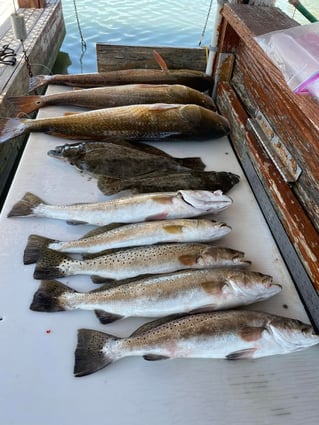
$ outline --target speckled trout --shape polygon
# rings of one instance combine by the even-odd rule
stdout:
[[[75,353],[74,375],[78,377],[91,374],[122,358],[129,356],[143,356],[145,360],[155,360],[179,358],[208,358],[234,360],[241,359],[253,359],[273,355],[284,354],[301,350],[319,343],[319,337],[311,326],[296,320],[262,312],[239,310],[230,310],[214,312],[193,314],[182,317],[157,321],[148,325],[127,338],[121,338],[94,330],[82,329],[78,330],[78,341]]]
[[[176,192],[163,192],[133,195],[128,197],[123,197],[102,202],[96,203],[83,203],[67,205],[50,205],[46,203],[41,199],[33,194],[28,193],[18,202],[13,207],[9,213],[8,217],[18,216],[51,218],[65,220],[72,224],[84,223],[102,226],[112,223],[129,223],[167,219],[188,218],[219,212],[227,208],[232,204],[232,200],[228,196],[224,195],[219,191],[212,192],[206,191],[192,191],[183,190]]]
[[[196,269],[226,267],[247,267],[252,263],[244,258],[244,253],[233,249],[213,246],[209,244],[197,243],[171,243],[173,244],[150,245],[138,247],[107,251],[102,255],[98,255],[82,260],[75,260],[62,253],[57,252],[47,249],[43,250],[34,270],[34,279],[52,279],[60,277],[82,274],[97,277],[96,282],[107,280],[120,280],[134,277],[142,275],[167,273],[185,269]]]
[[[30,235],[24,253],[24,264],[30,264],[37,261],[43,248],[46,247],[52,250],[68,253],[97,253],[108,249],[149,245],[160,243],[179,242],[210,242],[221,238],[231,232],[231,227],[224,223],[206,219],[177,219],[175,220],[162,220],[147,222],[142,222],[123,225],[109,225],[97,228],[91,231],[79,239],[70,241],[58,241],[37,235]]]
[[[190,312],[227,309],[244,305],[267,299],[280,292],[281,286],[272,283],[272,277],[257,272],[228,268],[220,269],[188,270],[144,278],[112,285],[107,284],[100,288],[89,292],[78,292],[58,281],[42,281],[40,286],[34,295],[30,309],[34,311],[50,312],[76,310],[94,310],[102,324],[106,324],[127,317],[161,317],[173,314]]]
[[[191,138],[196,139],[208,139],[221,137],[229,133],[230,128],[227,119],[213,111],[197,105],[189,104],[184,105],[159,103],[148,105],[132,105],[101,109],[85,112],[68,114],[64,116],[32,119],[20,118],[0,118],[0,142],[4,142],[20,135],[35,132],[41,132],[70,139],[89,139],[102,140],[111,136],[122,137],[132,140],[158,140],[170,138],[177,139]]]
[[[216,110],[214,103],[211,97],[201,92],[186,86],[180,85],[172,85],[160,84],[156,85],[148,84],[129,84],[124,85],[86,89],[70,91],[46,95],[28,96],[20,96],[8,97],[8,101],[14,105],[17,113],[28,113],[50,105],[70,105],[95,109],[138,104],[166,103],[175,104],[196,104],[212,110]]]

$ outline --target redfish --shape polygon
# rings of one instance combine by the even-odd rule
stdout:
[[[161,317],[173,314],[201,311],[228,309],[267,299],[281,292],[281,286],[272,283],[272,277],[256,272],[229,268],[225,269],[188,270],[143,278],[117,284],[106,284],[96,290],[85,292],[78,292],[68,286],[56,281],[42,281],[40,286],[34,295],[30,308],[34,311],[48,312],[82,310],[94,310],[101,323],[105,324],[128,317]]]
[[[211,110],[217,110],[211,97],[203,93],[186,86],[180,85],[167,85],[161,84],[157,85],[145,84],[130,84],[125,85],[76,90],[46,95],[28,96],[20,96],[8,97],[8,101],[14,105],[17,113],[29,113],[50,105],[71,105],[93,109],[97,109],[128,105],[141,104],[166,103],[173,104],[196,104]]]
[[[290,353],[301,350],[319,343],[319,337],[311,326],[296,320],[262,312],[239,310],[222,311],[193,314],[181,317],[156,320],[143,326],[128,338],[122,338],[98,331],[87,329],[79,329],[78,334],[78,340],[75,352],[74,375],[79,377],[91,374],[122,358],[130,356],[142,356],[146,360],[156,360],[182,358],[207,358],[232,360],[247,359],[254,359],[266,356]]]
[[[114,136],[134,140],[144,140],[149,139],[158,140],[170,138],[179,139],[190,138],[197,139],[217,138],[227,135],[230,129],[227,119],[215,112],[197,105],[189,104],[184,105],[159,103],[148,105],[133,105],[102,109],[78,113],[74,113],[58,117],[33,119],[19,118],[0,118],[0,142],[4,142],[20,135],[36,132],[41,132],[70,139],[89,139],[102,140]]]
[[[51,218],[65,220],[72,224],[76,224],[83,223],[101,226],[113,223],[129,223],[167,219],[188,218],[211,214],[219,212],[229,207],[232,203],[231,198],[225,195],[220,191],[211,192],[207,191],[200,191],[183,190],[176,192],[162,192],[133,195],[96,203],[83,203],[67,205],[49,205],[32,193],[26,193],[22,199],[14,205],[7,217],[38,217]]]

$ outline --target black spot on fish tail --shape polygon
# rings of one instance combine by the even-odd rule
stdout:
[[[107,312],[103,310],[95,310],[95,313],[101,324],[108,324],[121,319],[125,317],[124,316]]]
[[[61,263],[65,262],[65,260],[70,260],[70,257],[58,252],[48,249],[44,249],[41,254],[41,255],[36,264],[33,276],[36,279],[52,279],[60,277],[68,276],[68,273],[60,268]]]
[[[38,289],[35,293],[30,308],[32,311],[47,312],[52,312],[63,311],[67,309],[66,301],[63,297],[65,294],[70,293],[68,294],[76,293],[76,291],[60,282],[56,281],[50,281],[46,280],[41,282],[41,284]]]
[[[41,204],[46,204],[40,198],[33,194],[29,192],[27,192],[21,200],[16,203],[8,214],[8,217],[19,216],[30,216],[34,215],[34,211],[33,213],[34,208]]]
[[[78,339],[75,354],[74,375],[77,377],[82,377],[94,373],[107,366],[113,362],[112,354],[109,348],[112,344],[119,339],[111,335],[98,331],[87,329],[80,329],[78,332]]]
[[[25,249],[24,251],[23,262],[25,264],[31,264],[36,262],[39,258],[43,249],[47,247],[49,243],[53,242],[54,240],[42,236],[36,235],[30,235]]]

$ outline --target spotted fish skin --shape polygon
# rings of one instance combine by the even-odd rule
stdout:
[[[173,243],[169,244],[155,245],[116,250],[114,252],[108,253],[83,260],[75,260],[63,254],[48,249],[44,250],[42,255],[37,262],[34,273],[34,279],[51,279],[79,274],[85,274],[106,279],[119,280],[135,277],[140,275],[166,273],[184,269],[197,269],[223,267],[247,267],[251,263],[244,258],[244,253],[229,248],[217,247],[208,244],[194,243]]]
[[[232,199],[219,191],[212,192],[206,191],[181,190],[177,192],[162,192],[134,195],[127,197],[123,197],[99,203],[83,203],[67,205],[49,205],[32,193],[26,193],[24,197],[14,205],[7,217],[30,217],[34,216],[38,217],[53,218],[67,221],[72,224],[85,223],[99,226],[103,226],[112,223],[131,223],[166,219],[187,218],[201,216],[219,212],[229,207],[232,203]]]
[[[96,290],[85,292],[78,292],[58,281],[42,281],[40,286],[34,295],[30,310],[50,312],[73,310],[97,310],[97,316],[103,324],[126,317],[161,317],[178,313],[187,313],[199,310],[211,311],[231,308],[248,304],[266,299],[280,292],[281,286],[272,283],[272,277],[257,272],[239,269],[225,268],[218,269],[186,270],[147,277],[111,285],[107,284]]]
[[[288,353],[301,350],[319,343],[319,337],[311,326],[296,320],[261,312],[241,310],[233,310],[194,314],[181,317],[169,318],[151,323],[135,332],[133,336],[126,338],[121,338],[94,330],[82,329],[78,330],[78,342],[75,353],[74,375],[78,377],[93,373],[122,358],[129,356],[142,356],[147,360],[155,360],[181,358],[208,358],[233,360],[246,359],[254,359],[266,356]]]

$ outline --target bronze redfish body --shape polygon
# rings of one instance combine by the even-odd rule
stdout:
[[[150,174],[121,179],[112,177],[102,176],[98,178],[98,188],[106,195],[110,195],[125,190],[130,190],[135,192],[144,193],[158,191],[172,191],[184,189],[193,190],[220,190],[225,193],[229,191],[233,186],[239,182],[239,176],[229,172],[199,171],[189,170],[191,171],[183,171],[176,173],[169,173],[171,172],[161,173],[157,172]]]
[[[193,314],[173,319],[155,321],[143,326],[128,338],[121,338],[98,331],[86,329],[80,329],[78,333],[78,342],[75,353],[74,375],[78,377],[93,373],[122,358],[129,356],[143,356],[145,360],[155,360],[179,358],[208,358],[234,360],[241,359],[249,359],[298,351],[319,343],[319,337],[311,326],[296,320],[261,312],[238,310],[212,312]]]
[[[197,105],[152,104],[154,105],[137,105],[125,106],[103,109],[69,115],[55,118],[29,119],[10,118],[0,120],[0,142],[4,142],[19,135],[32,132],[43,132],[67,138],[98,139],[103,139],[114,136],[135,140],[177,138],[219,138],[229,133],[229,125],[227,120],[215,112]]]
[[[180,84],[188,86],[201,91],[204,91],[210,88],[213,80],[212,77],[200,71],[184,69],[174,70],[167,70],[163,71],[158,69],[129,69],[123,70],[96,73],[80,74],[66,74],[44,75],[39,75],[30,79],[29,92],[41,86],[50,84],[89,88],[90,87],[113,86],[127,84]]]
[[[141,104],[166,103],[173,104],[196,104],[212,110],[216,110],[214,103],[211,97],[189,87],[181,85],[162,85],[140,84],[124,85],[77,90],[41,96],[29,96],[9,97],[8,100],[15,105],[17,114],[22,112],[29,113],[40,108],[50,105],[71,105],[93,109],[97,109],[128,105]]]
[[[218,247],[207,244],[199,243],[171,243],[173,244],[151,245],[117,250],[82,260],[75,260],[61,253],[47,249],[43,251],[42,255],[37,262],[34,273],[34,279],[49,279],[80,274],[84,274],[106,279],[119,280],[130,278],[141,275],[167,273],[179,270],[188,269],[196,269],[226,267],[247,267],[251,263],[244,259],[244,253],[228,248]]]

